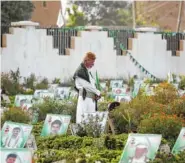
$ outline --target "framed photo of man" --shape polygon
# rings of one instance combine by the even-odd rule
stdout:
[[[123,87],[123,80],[111,80],[110,83],[110,87],[113,88],[119,88]]]
[[[121,95],[115,96],[115,101],[120,102],[128,102],[132,100],[130,99],[132,99],[130,95],[124,94],[126,95]]]
[[[3,126],[1,133],[1,147],[8,148],[23,148],[32,130],[32,125],[25,124],[21,123],[17,123],[8,121],[6,121]]]
[[[21,109],[26,112],[30,109],[29,108],[33,106],[33,105],[34,104],[30,103],[27,102],[23,104],[21,108],[23,108]]]
[[[125,146],[122,154],[119,163],[145,163],[149,161],[154,159],[158,149],[161,142],[162,135],[152,134],[129,134],[126,145]]]
[[[134,80],[134,89],[132,93],[132,96],[133,98],[136,97],[139,92],[139,90],[141,86],[141,84],[144,82],[141,80]]]
[[[22,148],[24,149],[8,149],[2,148],[1,147],[0,152],[1,158],[0,156],[1,163],[32,163],[32,155],[30,150],[28,149]]]
[[[22,107],[24,103],[31,103],[32,98],[33,100],[33,95],[16,95],[15,99],[14,104],[16,107]]]
[[[45,89],[37,89],[39,90],[35,90],[33,97],[38,99],[41,98],[40,95],[42,93],[49,93],[49,90]]]
[[[70,91],[71,88],[69,87],[57,87],[56,89],[55,96],[60,99],[68,99]]]
[[[32,154],[32,156],[37,149],[37,146],[35,138],[36,137],[32,134],[31,134],[28,139],[25,145],[25,148],[30,149]]]
[[[185,128],[184,126],[181,130],[179,135],[176,141],[174,147],[173,145],[172,153],[175,154],[179,153],[180,152],[185,150]]]
[[[41,132],[41,136],[47,136],[51,135],[49,136],[56,135],[62,135],[67,133],[68,128],[71,118],[71,116],[69,115],[52,114],[51,114],[47,114],[43,127]]]
[[[115,98],[115,96],[125,95],[126,93],[126,88],[112,88],[112,94]]]

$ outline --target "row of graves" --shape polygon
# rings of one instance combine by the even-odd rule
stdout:
[[[32,123],[30,124],[17,123],[9,121],[5,122],[1,130],[1,163],[32,163],[33,157],[35,157],[34,153],[37,149],[37,145],[36,140],[32,132],[33,124],[37,122],[38,118],[38,109],[34,110],[30,110],[35,103],[40,103],[44,102],[44,98],[48,98],[58,99],[62,102],[65,100],[70,103],[70,100],[78,97],[78,94],[72,88],[68,87],[60,87],[56,84],[52,84],[47,90],[35,90],[34,95],[16,95],[14,105],[21,108],[26,112],[29,112],[32,119]],[[133,133],[128,136],[127,142],[123,150],[119,163],[139,163],[137,162],[144,163],[150,160],[154,160],[157,152],[161,143],[162,136],[158,134],[135,134]],[[141,87],[144,89],[147,95],[153,95],[154,93],[153,89],[157,84],[150,86],[142,80],[134,80],[134,88],[131,92],[127,84],[123,84],[123,80],[110,80],[110,86],[111,90],[110,93],[106,82],[100,83],[102,90],[111,96],[116,103],[124,102],[128,102],[132,100],[132,98],[136,97]],[[77,131],[76,125],[71,123],[71,115],[51,114],[47,113],[40,135],[41,137],[56,135],[62,135],[69,134],[68,130],[72,135],[76,135]],[[82,123],[88,123],[93,117],[101,128],[101,133],[107,132],[107,126],[111,127],[111,124],[109,122],[109,108],[107,108],[107,111],[99,111],[92,113],[84,113]],[[172,150],[172,154],[176,154],[181,151],[185,150],[185,126],[181,130]],[[100,101],[104,101],[103,97]],[[182,91],[178,93],[181,95]]]
[[[9,160],[14,160],[15,163],[32,163],[33,157],[34,157],[34,153],[37,149],[36,141],[34,137],[31,133],[32,129],[32,125],[30,125],[19,123],[14,123],[9,121],[4,123],[1,133],[1,163],[13,163]],[[129,134],[127,141],[122,153],[119,163],[144,163],[155,159],[155,156],[159,148],[161,142],[162,136],[158,134]],[[61,135],[66,134],[66,132],[70,122],[70,116],[54,115],[48,114],[45,121],[41,134],[41,136],[47,136],[56,134]],[[183,127],[180,132],[180,133],[172,150],[172,154],[176,154],[181,151],[185,150],[185,127]],[[104,132],[105,125],[106,121],[106,117],[105,115],[101,122],[102,126],[102,132]]]

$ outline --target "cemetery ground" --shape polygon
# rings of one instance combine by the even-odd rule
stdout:
[[[48,79],[44,78],[38,82],[33,73],[29,78],[24,78],[24,82],[20,84],[20,76],[18,71],[16,72],[11,72],[8,74],[1,74],[1,88],[4,88],[10,100],[10,102],[3,100],[1,102],[1,109],[2,113],[1,120],[1,128],[6,121],[9,121],[33,125],[32,133],[35,137],[37,148],[34,152],[33,162],[42,163],[51,163],[64,160],[68,163],[78,162],[79,163],[118,163],[120,159],[130,133],[153,134],[162,134],[162,139],[161,144],[154,160],[149,161],[152,163],[185,163],[185,151],[179,152],[175,154],[171,152],[174,145],[182,128],[185,127],[185,95],[179,93],[185,91],[185,77],[181,75],[181,79],[178,83],[178,88],[175,88],[176,81],[173,79],[173,83],[169,83],[165,80],[155,81],[148,79],[143,82],[153,89],[149,94],[145,87],[140,87],[140,88],[136,96],[129,101],[120,102],[119,106],[109,112],[109,119],[112,120],[114,128],[114,135],[108,122],[104,133],[101,132],[101,128],[96,123],[96,119],[90,122],[82,129],[74,135],[72,133],[70,126],[69,126],[66,134],[54,136],[41,136],[41,133],[45,119],[47,114],[55,114],[70,115],[71,119],[70,123],[74,125],[75,121],[77,100],[76,97],[69,96],[63,100],[55,98],[43,97],[41,102],[34,102],[32,106],[28,108],[33,112],[35,110],[39,111],[37,117],[30,116],[30,112],[27,110],[23,110],[23,107],[15,107],[15,96],[19,94],[28,95],[34,95],[35,90],[42,89],[49,90],[49,84]],[[104,100],[98,102],[98,111],[108,111],[108,104],[115,101],[110,84],[110,80],[101,79],[102,82],[106,82],[106,89],[102,90],[103,94]],[[135,79],[131,78],[130,80],[121,79],[126,86],[127,84],[127,92],[133,92]],[[56,78],[52,82],[52,84],[57,84],[61,87],[71,87],[73,90],[73,84],[71,80],[65,83],[60,83],[60,80]]]

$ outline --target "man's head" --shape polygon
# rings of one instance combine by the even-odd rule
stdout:
[[[27,148],[34,148],[34,145],[32,139],[28,139],[26,144]]]
[[[22,99],[21,101],[20,99],[20,106],[22,107],[25,102],[28,101],[26,99]]]
[[[87,52],[83,60],[83,62],[86,68],[90,69],[91,68],[94,66],[95,58],[96,60],[96,55],[95,54],[91,52]]]
[[[139,144],[136,146],[135,157],[137,159],[138,159],[144,156],[146,156],[147,152],[148,152],[148,148],[147,145],[143,144]]]
[[[56,120],[52,122],[51,125],[51,133],[53,134],[57,134],[60,129],[61,125],[62,124],[60,120]]]
[[[21,130],[19,127],[15,127],[12,132],[12,136],[15,137],[17,137]]]
[[[16,154],[9,154],[6,159],[6,163],[15,163],[17,156]]]

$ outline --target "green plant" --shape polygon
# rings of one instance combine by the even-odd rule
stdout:
[[[154,94],[153,99],[156,103],[157,102],[161,104],[168,104],[174,100],[177,99],[178,96],[177,91],[174,86],[168,83],[162,82],[164,83],[161,83],[156,87],[154,91],[155,95]]]
[[[60,84],[61,82],[60,83],[60,78],[55,78],[52,82],[52,84]]]
[[[74,122],[76,118],[76,109],[77,101],[76,99],[72,100],[70,101],[72,102],[67,101],[63,101],[47,98],[45,98],[43,103],[40,103],[33,105],[33,108],[39,108],[39,119],[37,120],[41,121],[45,120],[45,118],[48,113],[55,114],[62,114],[71,115],[71,122]]]
[[[138,132],[141,133],[161,134],[162,134],[163,138],[167,139],[176,140],[177,137],[185,121],[181,118],[176,116],[177,115],[168,115],[164,113],[155,113],[150,117],[141,121],[138,127]]]
[[[101,121],[102,121],[104,117],[100,117],[99,115],[94,116],[89,114],[88,117],[88,122],[86,119],[82,121],[80,125],[78,125],[77,132],[78,130],[77,135],[82,136],[98,137],[100,137],[103,132],[105,128],[104,127],[106,126],[102,126]]]
[[[47,78],[42,79],[39,83],[36,84],[35,89],[48,89],[48,85],[49,83]]]
[[[150,163],[184,163],[185,161],[185,156],[184,158],[185,152],[185,151],[182,152],[176,155],[168,154],[162,154],[158,152],[155,159],[154,160],[149,162]]]
[[[108,105],[110,102],[106,100],[107,101],[99,102],[98,103],[98,111],[107,111],[108,107]]]
[[[23,94],[28,95],[33,95],[34,94],[34,90],[30,89],[25,89],[27,90],[23,91]]]
[[[180,76],[181,80],[179,84],[179,89],[185,90],[185,76],[181,76],[181,78]]]
[[[21,110],[21,108],[9,108],[8,110],[3,113],[1,121],[1,125],[3,125],[5,121],[9,121],[23,123],[29,123],[30,120],[28,114]]]
[[[25,78],[27,77],[24,77],[24,81],[23,86],[27,88],[29,88],[33,90],[34,90],[35,86],[34,88],[34,83],[36,82],[36,78],[35,74],[32,73],[29,77]]]
[[[171,110],[170,110],[172,114],[177,114],[179,117],[182,116],[185,118],[185,96],[183,96],[173,101],[169,104],[169,106]]]
[[[118,133],[129,132],[131,131],[136,133],[137,127],[142,119],[147,117],[144,116],[151,117],[149,116],[153,113],[159,113],[165,110],[166,109],[166,105],[164,105],[154,102],[150,96],[144,96],[138,95],[138,96],[128,103],[121,103],[116,109],[111,112],[111,115],[114,121],[114,124]]]
[[[15,95],[22,92],[23,90],[20,84],[19,85],[19,81],[21,77],[20,78],[20,74],[19,67],[14,73],[12,70],[8,73],[1,73],[1,87],[2,87],[7,91],[5,92],[9,95]]]

